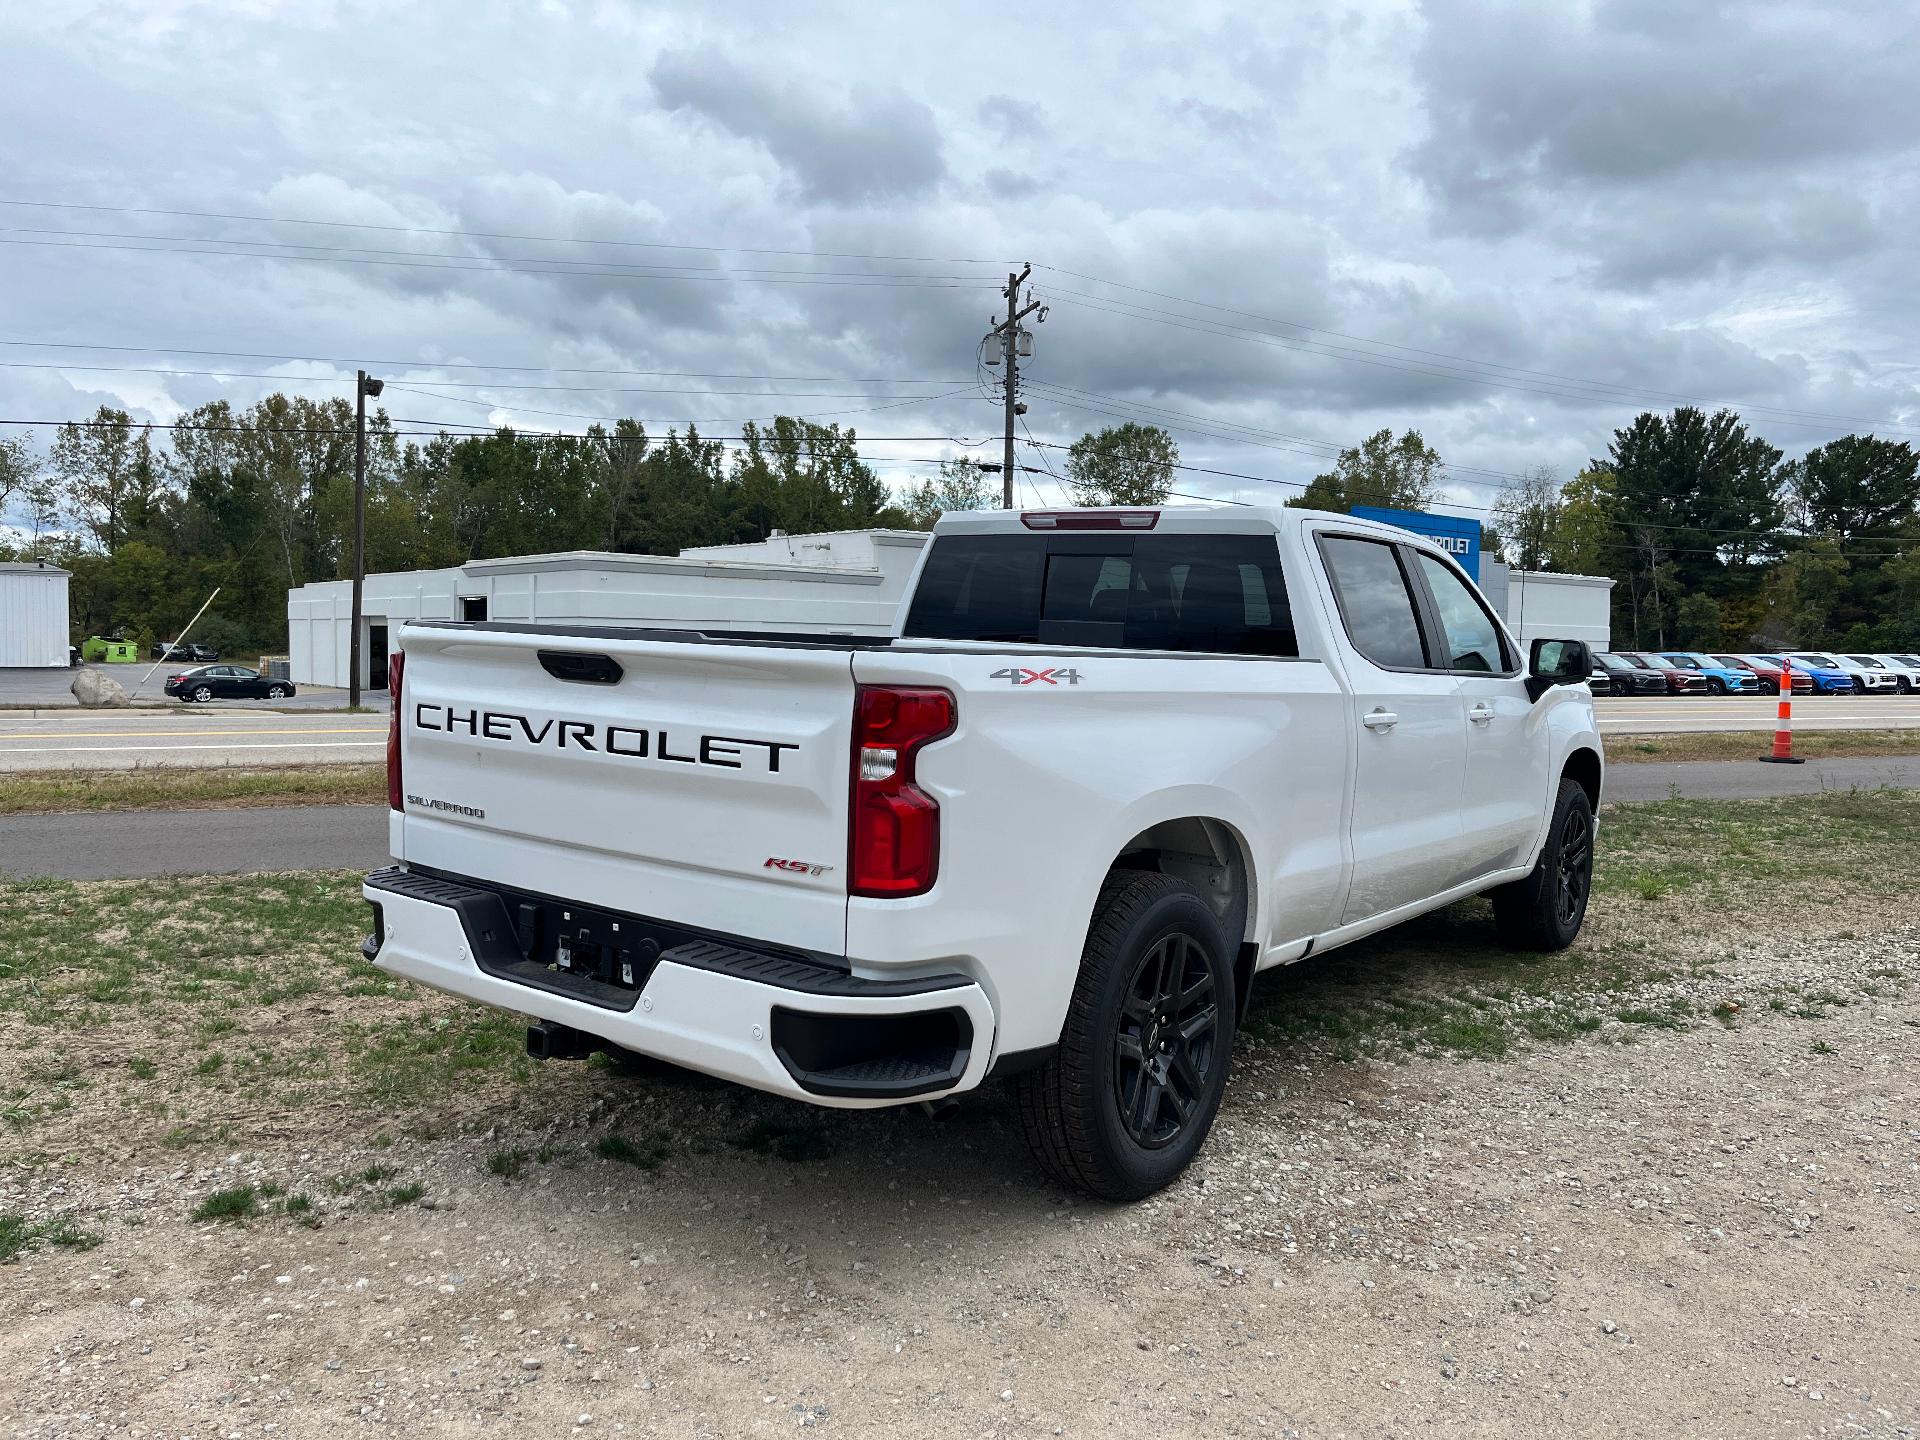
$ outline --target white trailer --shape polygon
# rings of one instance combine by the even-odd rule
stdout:
[[[66,668],[69,664],[69,572],[43,562],[0,562],[0,668]]]

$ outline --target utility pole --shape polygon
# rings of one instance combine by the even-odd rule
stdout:
[[[351,593],[349,676],[349,708],[358,708],[361,697],[361,637],[363,608],[366,454],[365,400],[369,396],[380,397],[384,383],[359,369],[356,381],[356,413],[353,565]]]
[[[1011,274],[1003,293],[1007,301],[1006,320],[995,324],[986,338],[988,364],[993,364],[996,351],[1004,357],[1006,367],[1004,389],[1003,508],[1014,507],[1014,437],[1016,417],[1025,414],[1027,406],[1018,400],[1018,365],[1023,339],[1027,344],[1026,355],[1031,353],[1030,337],[1020,329],[1019,321],[1037,310],[1036,324],[1044,322],[1048,308],[1031,299],[1023,308],[1020,303],[1020,287],[1032,273],[1028,262],[1018,274]]]

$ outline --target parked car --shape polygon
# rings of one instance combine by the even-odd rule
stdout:
[[[266,676],[251,668],[233,665],[215,665],[196,668],[170,676],[164,684],[164,693],[184,702],[206,703],[217,698],[255,698],[278,699],[290,697],[296,692],[291,682]]]
[[[1910,693],[1920,686],[1920,667],[1911,666],[1896,656],[1876,653],[1864,655],[1849,653],[1839,657],[1845,660],[1852,660],[1870,668],[1887,672],[1893,676],[1895,693],[1903,694]]]
[[[532,1018],[529,1053],[556,1060],[626,1050],[819,1106],[903,1105],[1010,1077],[1025,1138],[1056,1180],[1114,1200],[1143,1197],[1176,1179],[1202,1144],[1221,1103],[1234,1031],[1256,971],[1324,952],[1474,892],[1491,894],[1495,922],[1511,944],[1554,951],[1573,941],[1585,912],[1603,767],[1584,642],[1538,639],[1524,652],[1449,553],[1423,536],[1343,514],[1260,506],[1231,513],[1195,509],[950,512],[936,524],[895,637],[837,638],[436,620],[405,624],[390,663],[389,832],[396,863],[365,881],[374,923],[360,953],[380,969]]]
[[[1649,652],[1615,652],[1629,663],[1662,676],[1668,694],[1706,693],[1708,688],[1705,676],[1697,671],[1677,666],[1657,654]]]
[[[1721,664],[1731,668],[1749,671],[1755,675],[1761,693],[1776,696],[1780,693],[1780,680],[1784,669],[1781,665],[1764,661],[1756,658],[1725,654],[1716,654],[1712,657]],[[1794,694],[1810,693],[1814,687],[1811,677],[1796,666],[1791,671],[1791,689]]]
[[[1595,652],[1596,675],[1604,674],[1609,686],[1603,690],[1597,683],[1590,683],[1596,694],[1628,695],[1667,694],[1668,688],[1665,675],[1649,667],[1633,664],[1622,656],[1609,652]]]
[[[1797,663],[1803,660],[1811,664],[1838,669],[1851,677],[1856,692],[1866,694],[1897,694],[1899,689],[1899,680],[1892,672],[1876,662],[1870,665],[1863,663],[1860,658],[1842,654],[1823,652],[1793,652],[1791,658]]]
[[[1904,653],[1878,653],[1873,658],[1879,659],[1891,669],[1905,682],[1901,687],[1902,694],[1920,691],[1920,656]]]
[[[1791,668],[1797,673],[1806,673],[1812,685],[1812,693],[1819,695],[1852,694],[1855,690],[1853,675],[1833,663],[1816,664],[1809,658],[1797,654],[1791,657]],[[1786,657],[1780,654],[1756,654],[1745,657],[1759,662],[1763,661],[1778,666],[1786,662]]]
[[[1701,652],[1677,652],[1660,652],[1657,658],[1664,660],[1679,668],[1700,674],[1705,678],[1707,691],[1714,694],[1743,693],[1755,693],[1759,691],[1758,677],[1751,671],[1721,664],[1716,658]]]
[[[197,663],[208,663],[219,660],[220,656],[216,649],[195,643],[156,642],[151,649],[151,657],[157,660],[182,660]]]

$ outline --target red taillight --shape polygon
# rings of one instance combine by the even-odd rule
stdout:
[[[850,814],[849,891],[854,895],[889,899],[920,894],[932,887],[937,871],[939,843],[939,808],[936,800],[915,784],[917,753],[922,747],[953,732],[957,710],[951,693],[935,689],[863,686],[856,689]]]
[[[402,688],[404,664],[404,653],[396,652],[390,655],[388,663],[388,688],[390,708],[390,721],[386,751],[388,798],[390,810],[404,811],[401,748],[401,727],[403,704]]]

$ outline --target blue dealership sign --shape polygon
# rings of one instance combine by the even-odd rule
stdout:
[[[1433,541],[1451,554],[1471,579],[1478,583],[1481,577],[1481,525],[1477,520],[1381,507],[1353,506],[1349,512],[1356,517],[1385,523],[1409,530]]]

